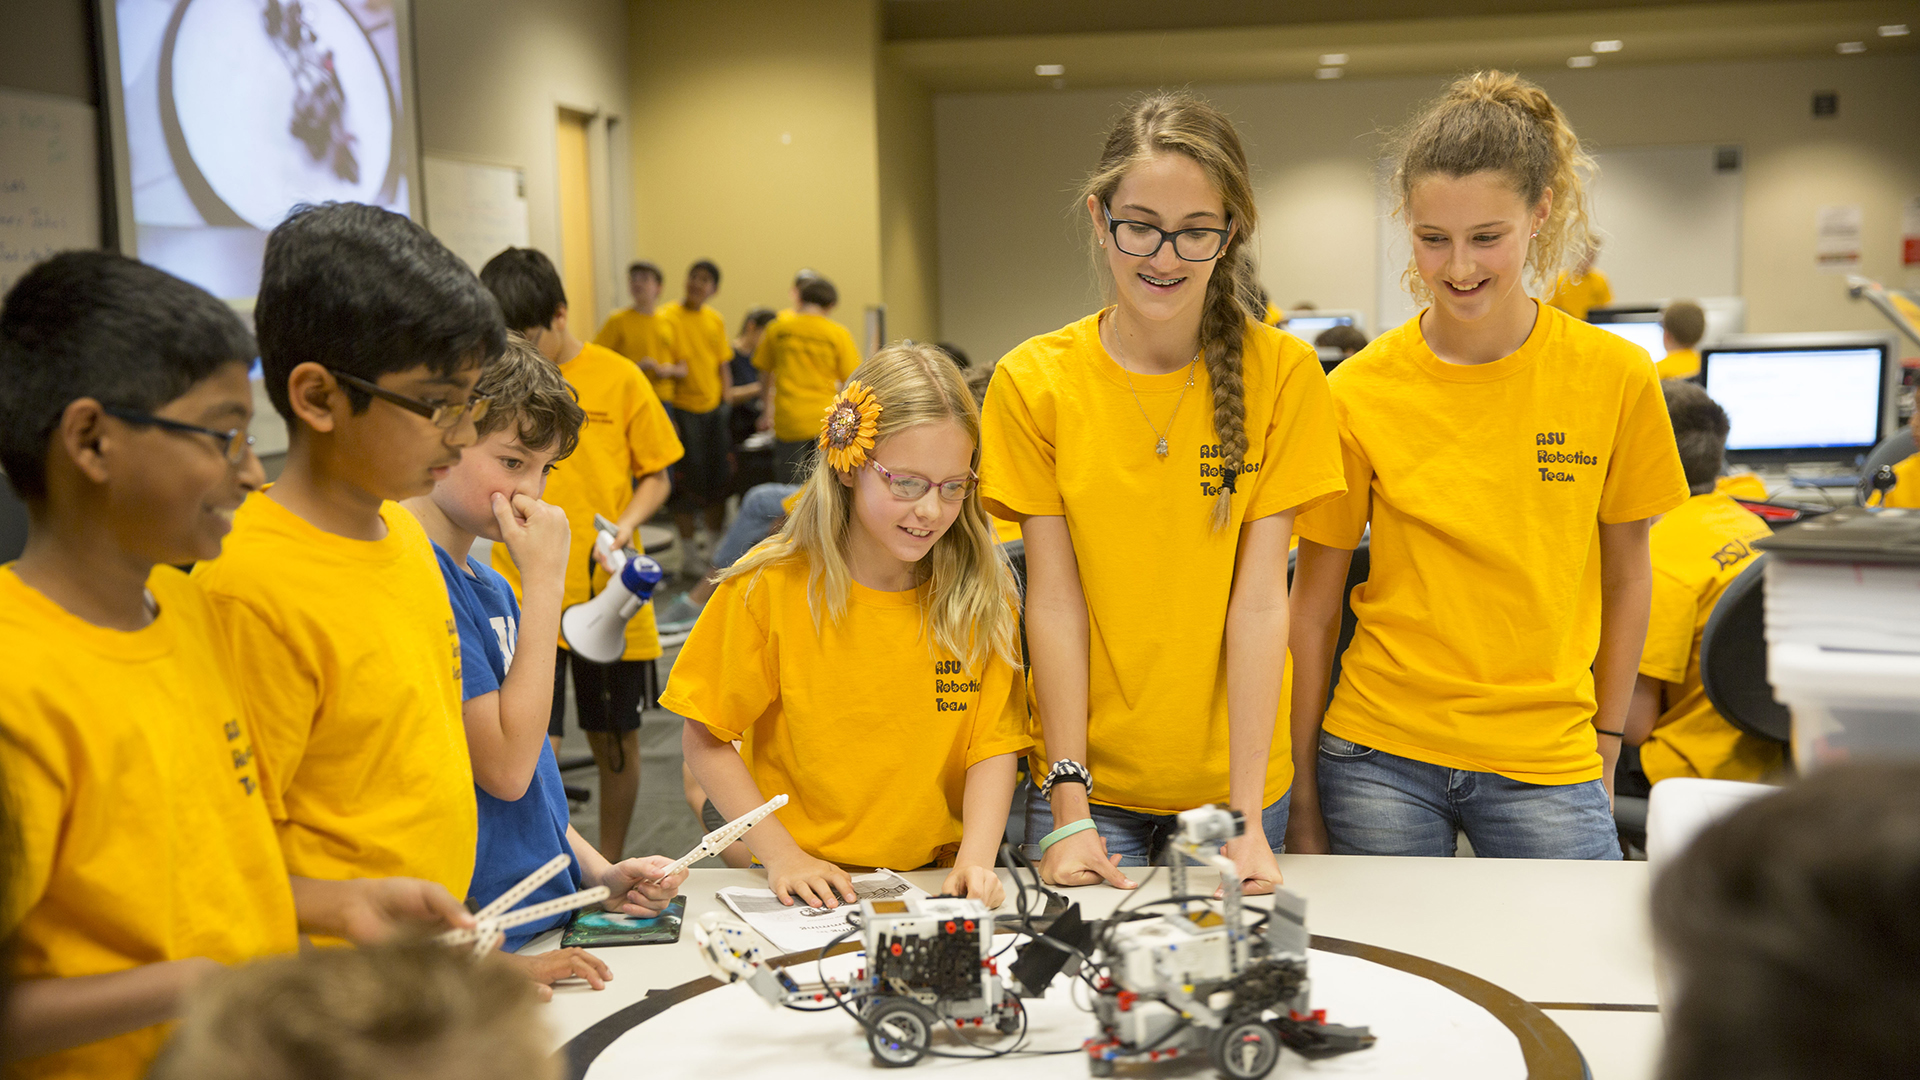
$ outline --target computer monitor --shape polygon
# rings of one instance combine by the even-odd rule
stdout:
[[[1855,465],[1895,426],[1895,387],[1900,369],[1892,336],[1870,333],[1743,335],[1702,351],[1702,379],[1708,394],[1727,411],[1731,424],[1727,447],[1728,461],[1745,463],[1830,462]]]
[[[1319,334],[1335,326],[1352,326],[1364,328],[1361,312],[1346,310],[1308,310],[1289,314],[1284,329],[1310,344],[1314,343]]]
[[[1598,322],[1593,325],[1630,341],[1646,350],[1652,360],[1657,361],[1665,356],[1664,332],[1659,322]]]
[[[1703,296],[1690,298],[1702,308],[1705,316],[1705,326],[1700,347],[1716,345],[1745,330],[1745,300],[1737,296]],[[1644,322],[1658,323],[1672,298],[1617,304],[1591,309],[1587,320],[1597,325],[1617,323]],[[1655,352],[1656,359],[1662,353]]]

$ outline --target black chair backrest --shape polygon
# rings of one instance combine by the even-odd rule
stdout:
[[[1865,505],[1874,476],[1882,466],[1895,466],[1914,454],[1917,449],[1911,428],[1901,428],[1878,444],[1870,453],[1860,471],[1861,482],[1858,491],[1858,503]]]
[[[1341,673],[1341,660],[1353,637],[1357,626],[1357,617],[1353,611],[1351,600],[1354,589],[1367,580],[1370,574],[1370,540],[1364,538],[1352,553],[1346,581],[1343,587],[1340,629],[1331,666],[1328,687],[1328,702],[1330,703]],[[1297,549],[1289,552],[1288,579],[1290,587],[1297,558]]]
[[[0,476],[0,565],[18,559],[24,549],[27,537],[28,518],[25,504],[17,498],[9,483]]]
[[[1727,585],[1709,616],[1700,645],[1700,673],[1706,696],[1717,712],[1733,726],[1746,733],[1786,744],[1791,739],[1791,717],[1787,708],[1775,701],[1768,678],[1764,596],[1764,568],[1770,556],[1762,552]]]
[[[1026,564],[1023,539],[1016,539],[999,545],[1000,550],[1007,559],[1012,570],[1018,587],[1023,597],[1026,584]]]

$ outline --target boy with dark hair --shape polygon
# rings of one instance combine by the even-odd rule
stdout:
[[[545,498],[565,512],[570,534],[562,607],[583,602],[604,587],[608,577],[593,556],[596,513],[616,524],[615,547],[625,546],[638,528],[662,506],[672,488],[665,469],[684,455],[664,408],[636,366],[603,346],[580,342],[567,328],[565,295],[558,273],[545,255],[532,249],[507,249],[482,269],[481,280],[500,298],[509,327],[524,335],[575,391],[586,418],[575,453],[551,476]],[[638,791],[640,765],[637,738],[641,711],[657,690],[653,661],[662,655],[651,602],[629,621],[622,659],[604,665],[570,657],[577,714],[598,765],[600,778],[599,850],[611,862],[621,861]],[[526,603],[527,581],[506,544],[495,544],[491,562]],[[548,732],[556,748],[563,729],[566,682],[556,657]],[[562,642],[558,656],[571,656]]]
[[[1920,766],[1909,763],[1826,764],[1810,776],[1748,804],[1702,831],[1655,880],[1652,907],[1654,937],[1674,992],[1662,1005],[1667,1031],[1659,1074],[1665,1080],[1875,1080],[1913,1075],[1920,1047],[1920,905],[1915,904],[1915,883],[1920,880]]]
[[[607,319],[594,339],[594,344],[610,349],[637,364],[662,402],[673,401],[677,381],[688,374],[688,365],[674,325],[655,309],[665,280],[658,266],[648,261],[636,261],[629,266],[628,281],[632,307],[617,311]]]
[[[31,514],[28,544],[21,558],[0,570],[0,765],[9,794],[8,823],[17,829],[0,932],[14,942],[8,1049],[19,1075],[139,1078],[157,1053],[186,990],[219,966],[296,949],[298,930],[372,939],[408,918],[469,922],[451,893],[422,881],[290,879],[263,797],[255,744],[232,687],[233,668],[200,588],[171,566],[216,556],[242,499],[262,481],[247,431],[253,404],[247,372],[254,344],[233,312],[196,287],[128,258],[103,252],[68,252],[39,265],[17,283],[0,310],[0,464]],[[133,878],[133,892],[103,886]]]
[[[332,203],[299,207],[269,235],[255,317],[268,393],[289,426],[289,449],[280,481],[247,497],[221,556],[194,569],[236,658],[243,706],[255,736],[262,786],[291,873],[327,879],[403,874],[425,878],[465,897],[473,868],[476,811],[460,710],[459,639],[430,541],[399,500],[426,493],[458,460],[487,404],[471,393],[481,370],[506,344],[498,306],[465,265],[414,221],[368,205]]]
[[[1627,714],[1619,794],[1644,795],[1652,784],[1677,775],[1754,781],[1780,768],[1782,757],[1780,745],[1737,730],[1715,711],[1700,681],[1700,642],[1707,620],[1724,589],[1752,562],[1754,541],[1771,533],[1765,522],[1714,487],[1724,463],[1724,447],[1730,426],[1726,412],[1695,383],[1669,378],[1662,385],[1691,497],[1652,525],[1649,538],[1653,578],[1651,613],[1637,681]]]
[[[851,333],[828,316],[837,303],[837,291],[830,281],[816,274],[795,279],[796,311],[778,316],[768,327],[753,355],[753,366],[763,373],[761,430],[771,430],[775,438],[775,480],[782,483],[804,484],[810,452],[820,432],[826,407],[860,361]]]
[[[562,376],[524,337],[514,333],[502,358],[490,366],[475,390],[491,402],[477,429],[479,440],[431,493],[405,503],[431,537],[459,628],[462,650],[463,712],[479,807],[479,839],[470,901],[483,907],[559,854],[570,855],[574,864],[526,897],[524,904],[539,904],[597,884],[609,887],[608,909],[643,916],[656,915],[673,896],[677,882],[654,884],[667,859],[627,860],[612,865],[572,829],[563,784],[547,736],[556,659],[545,643],[558,635],[571,535],[564,510],[540,500],[550,472],[576,449],[585,415]],[[541,984],[579,975],[598,989],[609,973],[603,962],[579,949],[559,949],[515,960]],[[523,606],[501,574],[467,555],[478,536],[505,546],[522,572]],[[502,946],[511,953],[542,932],[567,923],[571,911],[509,930]],[[522,655],[516,648],[522,630],[537,644]]]
[[[1702,365],[1696,347],[1704,336],[1706,323],[1704,310],[1692,300],[1679,300],[1670,303],[1662,313],[1661,320],[1666,357],[1657,362],[1658,375],[1663,379],[1684,379],[1697,376]]]
[[[686,455],[674,470],[671,508],[683,542],[703,554],[717,541],[725,525],[726,500],[729,493],[728,455],[731,448],[724,402],[731,388],[730,349],[724,318],[708,302],[719,288],[720,270],[710,259],[693,262],[686,274],[684,300],[661,306],[659,318],[672,325],[687,372],[676,381],[670,412]],[[709,536],[707,544],[695,545],[699,518],[703,517]]]

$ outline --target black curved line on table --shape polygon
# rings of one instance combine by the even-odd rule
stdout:
[[[1519,1041],[1529,1080],[1592,1080],[1586,1062],[1571,1038],[1537,1007],[1487,980],[1421,957],[1343,939],[1314,935],[1310,941],[1313,949],[1354,957],[1428,979],[1479,1005],[1502,1023]],[[554,1055],[562,1060],[565,1080],[583,1080],[594,1061],[604,1050],[633,1027],[686,1000],[723,985],[715,978],[703,977],[666,990],[651,992],[647,997],[600,1020],[562,1046]],[[782,955],[767,962],[772,967],[816,960],[817,950]],[[848,941],[829,951],[828,956],[860,950],[859,943]]]

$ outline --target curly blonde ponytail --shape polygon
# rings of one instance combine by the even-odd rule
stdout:
[[[1217,260],[1207,287],[1199,334],[1213,397],[1214,428],[1220,443],[1222,488],[1211,511],[1213,528],[1222,530],[1231,520],[1235,485],[1247,451],[1242,354],[1248,322],[1257,322],[1264,309],[1251,250],[1257,215],[1246,156],[1234,127],[1223,113],[1190,94],[1162,92],[1146,96],[1131,106],[1108,134],[1098,165],[1082,186],[1079,201],[1092,197],[1106,205],[1128,171],[1159,153],[1180,153],[1198,163],[1216,189],[1235,232]]]
[[[1524,202],[1533,206],[1547,190],[1553,192],[1549,215],[1530,244],[1527,261],[1530,282],[1537,292],[1550,292],[1563,268],[1577,264],[1598,246],[1591,219],[1588,186],[1597,168],[1563,114],[1538,85],[1509,73],[1488,71],[1460,78],[1394,138],[1396,168],[1392,179],[1397,215],[1404,218],[1412,185],[1434,172],[1455,178],[1489,170],[1508,176]],[[1417,299],[1428,300],[1426,288],[1410,265],[1402,278]]]

